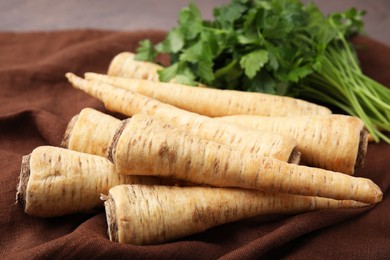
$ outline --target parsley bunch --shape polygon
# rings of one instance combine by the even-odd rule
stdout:
[[[364,75],[360,68],[353,48],[347,40],[353,34],[360,32],[363,28],[362,18],[364,13],[353,8],[346,11],[325,16],[314,4],[303,5],[299,0],[232,0],[229,4],[214,9],[214,19],[210,21],[203,20],[200,11],[193,2],[179,12],[178,26],[169,31],[164,41],[154,45],[148,40],[141,41],[135,58],[139,60],[154,61],[158,54],[166,54],[170,56],[171,65],[159,72],[160,81],[166,82],[174,78],[179,83],[194,85],[198,82],[218,88],[260,92],[303,98],[335,106],[352,115],[360,117],[375,140],[382,139],[390,143],[390,139],[377,129],[390,130],[390,90]]]

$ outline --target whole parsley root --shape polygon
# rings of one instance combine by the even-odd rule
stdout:
[[[348,41],[351,36],[362,31],[364,13],[353,8],[343,12],[333,13],[326,16],[312,3],[305,5],[298,0],[233,0],[228,4],[214,9],[214,19],[210,21],[203,20],[197,6],[193,3],[179,11],[178,26],[171,30],[163,41],[155,45],[148,40],[141,41],[135,59],[153,62],[158,54],[168,54],[172,64],[158,72],[160,81],[167,82],[174,78],[176,82],[193,85],[198,82],[219,88],[261,92],[291,96],[317,102],[340,109],[346,113],[360,118],[375,141],[383,140],[390,144],[390,139],[383,131],[390,132],[390,89],[363,74],[360,66],[354,48]]]
[[[318,196],[336,199],[360,201],[366,203],[376,203],[382,200],[382,193],[379,187],[369,179],[353,177],[342,173],[293,164],[251,153],[233,150],[213,142],[199,138],[166,126],[160,120],[146,115],[138,114],[124,121],[124,125],[119,128],[110,150],[110,158],[116,166],[116,170],[122,174],[130,174],[134,173],[153,176],[168,177],[196,184],[204,184],[219,187],[236,187],[280,193],[286,193],[298,195]]]
[[[366,204],[348,200],[336,200],[318,197],[278,194],[230,188],[192,187],[178,187],[135,185],[121,185],[111,188],[108,196],[103,196],[108,227],[108,234],[111,241],[127,244],[143,245],[163,243],[186,236],[202,232],[212,227],[250,217],[269,214],[294,214],[316,210],[338,208],[353,208],[365,206]]]
[[[141,94],[192,112],[213,117],[230,115],[247,114],[269,116],[280,116],[303,115],[316,114],[323,115],[332,113],[325,107],[301,100],[283,96],[279,96],[261,93],[252,93],[248,92],[201,87],[195,88],[195,87],[174,83],[164,83],[141,79],[124,78],[92,73],[86,73],[85,78],[89,80],[94,80],[103,82],[118,87],[136,92]]]
[[[27,214],[40,217],[53,217],[82,212],[88,212],[100,207],[104,204],[99,198],[101,193],[107,194],[110,188],[120,184],[139,184],[172,185],[176,183],[167,179],[162,180],[156,177],[120,175],[115,171],[115,167],[110,161],[105,158],[98,156],[50,146],[41,146],[34,149],[31,154],[24,156],[22,160],[20,178],[17,190],[17,202],[21,204]]]
[[[353,174],[355,169],[363,166],[367,150],[368,140],[367,131],[364,127],[364,123],[359,118],[345,115],[331,114],[333,115],[325,115],[278,117],[265,117],[245,115],[229,116],[214,119],[241,125],[261,130],[273,131],[278,133],[293,136],[297,141],[298,145],[298,149],[301,153],[301,157],[302,163],[313,166],[349,174]]]
[[[224,122],[217,121],[209,117],[190,112],[158,101],[139,94],[134,92],[114,87],[108,84],[95,81],[88,81],[70,73],[65,74],[74,87],[83,91],[103,101],[107,109],[116,112],[129,116],[140,114],[152,115],[161,119],[169,124],[181,129],[193,135],[222,144],[227,145],[236,150],[254,153],[275,158],[284,161],[294,163],[299,163],[300,159],[300,153],[296,150],[297,144],[295,139],[291,137],[267,131],[262,131]]]

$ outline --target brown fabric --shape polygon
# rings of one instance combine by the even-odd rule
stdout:
[[[71,88],[63,73],[70,71],[80,75],[85,71],[105,72],[112,57],[119,52],[125,50],[134,51],[140,39],[149,38],[160,40],[165,33],[152,31],[134,32],[119,32],[84,30],[75,31],[24,33],[0,33],[0,195],[0,259],[14,259],[97,258],[102,259],[131,258],[188,259],[212,259],[220,257],[227,259],[277,258],[300,259],[382,259],[390,257],[390,171],[389,166],[390,146],[383,143],[369,145],[365,169],[357,171],[358,176],[368,177],[378,184],[384,192],[384,201],[374,207],[359,209],[326,210],[290,216],[277,215],[257,217],[217,227],[202,233],[161,245],[144,246],[121,245],[108,240],[105,214],[101,212],[94,214],[81,214],[49,219],[34,218],[25,214],[20,206],[15,204],[15,196],[22,156],[27,154],[40,145],[59,145],[68,121],[84,107],[91,107],[105,112],[101,103],[81,92]],[[390,48],[368,38],[362,37],[354,40],[360,47],[360,56],[363,67],[368,74],[390,86]]]

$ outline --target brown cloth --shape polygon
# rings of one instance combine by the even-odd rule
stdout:
[[[15,196],[22,156],[27,154],[40,145],[59,145],[68,120],[86,106],[107,112],[100,102],[71,87],[63,75],[69,71],[80,75],[87,71],[105,73],[110,60],[118,53],[125,50],[134,51],[139,40],[147,38],[157,41],[163,38],[164,32],[154,31],[122,32],[87,30],[54,32],[0,33],[0,215],[0,259],[52,259],[95,258],[104,259],[127,258],[170,259],[213,259],[221,257],[228,259],[273,259],[277,258],[298,259],[385,259],[390,257],[390,146],[384,143],[369,145],[365,168],[357,171],[356,175],[370,178],[381,187],[384,193],[383,202],[371,207],[356,209],[325,210],[295,215],[260,216],[213,228],[205,232],[160,245],[148,246],[123,245],[109,241],[106,231],[107,227],[104,212],[72,215],[48,219],[32,217],[24,213],[20,205],[15,204]],[[390,87],[390,48],[369,38],[361,37],[355,39],[363,67],[367,74]]]

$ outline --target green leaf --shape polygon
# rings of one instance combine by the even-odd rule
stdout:
[[[229,5],[223,6],[219,8],[215,8],[214,11],[215,21],[219,24],[221,28],[228,28],[232,27],[237,20],[242,17],[242,15],[246,9],[246,8],[243,2],[239,1],[232,1]]]
[[[207,51],[203,42],[200,41],[196,42],[196,43],[184,50],[180,56],[180,61],[187,61],[192,63],[196,63],[201,58],[205,55],[207,55],[205,52]]]
[[[313,72],[313,69],[308,66],[302,66],[304,67],[299,67],[292,70],[290,72],[288,75],[288,77],[289,81],[293,82],[297,82],[302,78],[306,77],[308,75]]]
[[[213,71],[213,64],[211,60],[205,59],[206,60],[201,60],[198,62],[197,71],[198,74],[201,82],[203,82],[209,85],[212,83],[215,78]]]
[[[254,77],[259,70],[269,61],[268,51],[264,50],[256,50],[252,52],[245,55],[240,59],[240,63],[241,67],[245,70],[245,73],[250,79]]]
[[[175,28],[170,31],[167,36],[163,41],[163,42],[159,44],[156,46],[156,50],[161,53],[176,53],[180,51],[183,47],[184,45],[184,37],[181,31],[177,28]]]
[[[178,70],[179,64],[180,63],[176,63],[172,65],[163,69],[158,71],[159,76],[159,80],[162,82],[168,82],[176,76]]]
[[[170,66],[158,71],[159,76],[159,80],[162,82],[168,82],[174,79],[177,83],[179,83],[189,85],[196,85],[195,78],[195,77],[191,69],[189,68],[187,63],[183,62],[177,62]]]
[[[136,60],[149,61],[153,61],[155,58],[157,54],[155,50],[154,49],[152,42],[149,40],[144,40],[139,43],[141,45],[137,48],[135,58]]]
[[[185,85],[196,86],[197,84],[193,79],[193,77],[185,74],[178,74],[177,76],[176,74],[175,81],[176,83]]]
[[[347,38],[351,35],[358,33],[363,31],[364,27],[363,16],[365,15],[365,11],[358,11],[354,8],[349,9],[343,12],[335,13],[331,13],[333,14],[329,15],[329,19],[334,27],[338,30],[342,32],[346,39]]]
[[[183,35],[185,39],[190,40],[194,39],[202,30],[203,26],[202,23],[203,23],[200,11],[196,5],[192,2],[190,2],[189,6],[182,9],[181,10],[179,14],[179,28]]]
[[[258,33],[252,32],[246,32],[245,34],[241,34],[237,36],[237,39],[240,44],[245,45],[252,44],[257,45],[261,45],[263,41],[262,42],[262,38],[260,38]]]

